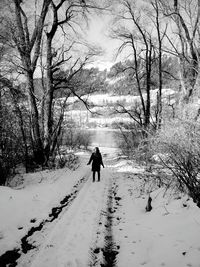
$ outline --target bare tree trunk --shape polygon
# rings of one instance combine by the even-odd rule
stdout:
[[[152,5],[156,13],[156,26],[158,41],[158,75],[159,85],[157,99],[157,114],[156,123],[156,127],[158,130],[161,126],[162,118],[162,86],[163,82],[162,75],[162,39],[160,30],[159,11],[159,7],[158,0],[154,0],[152,3]]]
[[[52,1],[53,19],[52,26],[49,32],[46,33],[46,39],[47,37],[46,46],[47,51],[46,62],[46,80],[47,78],[46,90],[44,106],[44,144],[45,160],[47,164],[47,162],[49,158],[52,139],[53,125],[53,106],[52,108],[54,90],[53,81],[53,65],[52,58],[53,60],[52,49],[52,42],[55,34],[58,27],[58,11],[64,1],[61,1],[59,5],[57,7]]]
[[[38,109],[34,92],[34,87],[33,76],[40,53],[41,42],[44,23],[48,10],[51,0],[44,0],[42,6],[41,12],[36,23],[31,37],[30,34],[28,24],[28,19],[26,14],[23,9],[22,5],[22,1],[12,0],[14,4],[15,8],[15,13],[16,29],[13,33],[13,39],[17,47],[21,60],[26,78],[27,91],[28,91],[30,107],[31,127],[31,134],[33,143],[34,155],[35,161],[40,164],[44,163],[44,158],[43,147],[40,133],[39,118]]]
[[[165,1],[159,0],[160,3],[163,7],[164,13],[167,17],[171,17],[171,18],[175,23],[177,27],[178,31],[178,35],[180,42],[180,47],[181,51],[176,50],[177,55],[180,59],[182,75],[182,83],[181,83],[183,90],[182,95],[180,101],[182,103],[188,103],[193,95],[197,77],[198,76],[199,60],[199,54],[198,50],[199,44],[199,33],[198,28],[199,30],[200,12],[200,0],[192,1],[183,0],[185,1],[175,0],[171,1],[171,5]],[[195,9],[191,9],[191,5],[193,8]],[[186,4],[189,3],[189,5]]]
[[[53,94],[53,82],[52,63],[52,36],[48,34],[47,35],[47,66],[46,77],[47,81],[46,88],[46,92],[44,108],[44,148],[46,160],[47,162],[49,157],[51,142],[52,136],[53,116],[52,112]]]
[[[142,107],[143,115],[145,118],[146,110],[144,98],[142,94],[141,84],[140,83],[139,72],[138,61],[136,47],[134,41],[134,39],[132,35],[130,35],[131,39],[131,42],[134,54],[135,71],[137,86],[137,87],[139,94]]]
[[[26,76],[27,82],[27,88],[29,95],[30,111],[31,117],[30,115],[31,121],[31,134],[33,142],[34,150],[34,159],[37,163],[42,164],[44,161],[43,147],[41,138],[40,133],[39,117],[37,105],[36,100],[34,93],[34,89],[33,74],[31,71],[29,71]]]
[[[152,53],[152,44],[150,43],[148,48],[148,44],[146,47],[146,80],[146,107],[145,120],[144,124],[145,128],[149,126],[150,122],[151,103],[150,95],[151,85],[151,75]]]
[[[144,57],[145,62],[146,82],[145,80],[146,92],[146,103],[143,102],[143,97],[139,90],[141,101],[141,102],[144,114],[144,127],[146,128],[149,126],[150,122],[151,102],[150,98],[151,80],[152,57],[152,52],[153,46],[152,42],[151,37],[142,27],[140,23],[138,18],[136,18],[135,14],[130,2],[126,0],[125,2],[124,0],[124,4],[131,16],[131,18],[138,30],[141,36],[141,39],[144,45],[145,55],[145,59]],[[131,41],[132,47],[134,51],[134,55],[136,55],[136,50],[135,48],[132,33],[131,36]],[[136,57],[136,63],[138,59]]]
[[[43,67],[43,42],[42,40],[41,51],[40,59],[41,75],[41,83],[43,94],[41,101],[41,109],[40,113],[41,121],[40,119],[41,129],[41,136],[42,142],[44,145],[44,107],[45,97],[46,87],[45,83],[46,85],[45,78],[45,71]]]

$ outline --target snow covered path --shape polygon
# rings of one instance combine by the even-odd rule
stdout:
[[[188,196],[166,194],[164,188],[156,188],[151,192],[153,210],[149,213],[144,211],[148,196],[149,185],[145,181],[149,174],[141,167],[117,156],[117,150],[112,138],[112,133],[103,130],[95,136],[93,146],[99,146],[103,156],[105,167],[101,173],[101,182],[92,183],[92,173],[86,164],[90,155],[83,153],[80,167],[75,171],[70,171],[66,169],[29,175],[26,179],[26,185],[18,190],[4,187],[0,187],[0,213],[2,217],[0,227],[0,267],[16,266],[21,267],[125,267],[141,266],[152,267],[169,267],[200,267],[200,211]],[[12,252],[15,247],[20,256],[13,260],[11,265],[2,264],[1,256],[5,251]],[[25,240],[25,251],[22,246],[21,240]],[[27,235],[32,228],[34,234]]]
[[[69,267],[76,266],[88,266],[89,249],[93,240],[95,232],[96,224],[97,224],[103,201],[105,186],[106,188],[106,179],[108,179],[109,172],[103,172],[101,183],[92,183],[91,179],[88,180],[77,197],[74,201],[72,206],[67,210],[59,220],[43,245],[35,259],[30,266],[35,267],[42,266],[40,267],[69,266]]]

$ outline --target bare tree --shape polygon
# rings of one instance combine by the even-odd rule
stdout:
[[[182,90],[182,100],[189,101],[193,95],[197,93],[199,82],[199,44],[199,30],[200,8],[200,1],[198,0],[187,1],[187,0],[182,1],[176,0],[167,1],[158,0],[162,6],[163,13],[167,17],[176,25],[176,29],[175,36],[178,36],[178,43],[174,38],[172,39],[173,34],[169,35],[172,36],[167,38],[169,42],[174,51],[174,54],[178,56],[180,63],[181,78]],[[173,31],[175,28],[175,26],[172,26]]]
[[[127,69],[133,69],[133,78],[135,78],[139,95],[143,114],[142,125],[146,128],[150,125],[151,107],[151,102],[150,98],[151,82],[152,64],[155,57],[155,53],[153,41],[153,37],[142,24],[141,13],[137,14],[135,11],[135,7],[132,5],[131,1],[125,0],[127,1],[123,1],[122,5],[124,8],[124,13],[119,16],[118,19],[123,22],[128,21],[132,26],[132,28],[128,28],[124,26],[119,27],[113,31],[113,37],[119,39],[122,43],[118,50],[118,53],[121,53],[124,49],[128,48],[131,50],[130,54],[133,59],[133,66],[129,66]]]
[[[23,69],[26,79],[27,90],[29,95],[29,99],[31,112],[31,123],[32,137],[34,145],[34,150],[35,158],[38,162],[42,163],[44,161],[43,154],[43,148],[40,131],[39,121],[39,117],[36,99],[35,95],[34,82],[34,73],[37,65],[37,61],[40,54],[40,48],[44,26],[45,20],[49,7],[51,0],[47,0],[43,1],[42,7],[35,26],[31,35],[30,30],[28,23],[28,18],[26,13],[23,8],[23,3],[19,0],[12,0],[14,7],[14,16],[15,23],[11,29],[10,27],[12,38],[16,46],[19,53]]]
[[[160,128],[162,120],[162,97],[163,77],[163,69],[162,64],[163,58],[162,60],[163,50],[163,39],[164,39],[167,28],[167,24],[163,33],[160,31],[162,31],[161,26],[161,16],[159,0],[154,0],[150,2],[152,3],[151,4],[155,13],[155,17],[153,21],[153,22],[155,25],[157,33],[158,49],[158,75],[159,85],[157,97],[157,101],[156,120],[157,128]]]
[[[54,92],[65,87],[65,91],[68,92],[62,107],[61,110],[64,110],[67,99],[70,93],[78,97],[85,105],[87,107],[87,103],[78,95],[78,86],[73,78],[80,74],[81,71],[87,63],[94,56],[100,52],[93,48],[87,47],[88,52],[86,56],[79,57],[75,56],[76,59],[74,61],[73,48],[76,44],[73,40],[67,47],[63,45],[63,47],[54,47],[53,42],[55,35],[60,28],[66,37],[66,28],[70,28],[76,33],[75,20],[79,21],[81,19],[87,20],[87,16],[86,16],[90,9],[97,10],[104,10],[104,8],[96,5],[95,1],[74,1],[71,2],[61,1],[56,4],[52,1],[51,3],[52,13],[52,20],[45,31],[46,37],[46,88],[45,95],[44,118],[44,151],[46,160],[54,152],[55,146],[55,140],[57,140],[60,132],[63,119],[63,112],[61,112],[58,122],[53,128],[53,110],[52,108],[54,96]],[[64,77],[57,75],[58,71],[65,65],[69,64],[70,61],[71,65],[66,73],[65,71]],[[64,8],[66,13],[61,17],[60,12]],[[82,86],[84,88],[83,83]]]
[[[67,84],[71,81],[73,77],[77,75],[93,55],[90,51],[85,58],[77,55],[77,51],[71,52],[74,41],[67,47],[62,43],[71,37],[71,32],[75,35],[81,30],[80,22],[85,20],[87,25],[87,16],[90,10],[105,10],[101,5],[97,5],[95,0],[89,0],[85,1],[77,0],[70,1],[64,0],[55,1],[51,0],[44,0],[39,3],[30,3],[34,5],[33,10],[28,9],[25,2],[18,0],[9,0],[9,10],[14,16],[14,20],[7,20],[9,27],[8,27],[10,35],[14,44],[11,43],[13,50],[16,46],[18,59],[22,65],[18,65],[16,71],[20,71],[25,75],[26,81],[26,89],[28,93],[30,106],[31,130],[34,152],[34,156],[36,161],[43,164],[48,160],[49,154],[55,146],[54,144],[56,139],[55,132],[59,133],[62,120],[58,119],[58,125],[55,124],[53,129],[53,112],[55,92],[59,87],[59,83],[55,79],[56,73],[63,68],[70,70],[63,81]],[[43,69],[43,82],[44,94],[42,103],[43,119],[42,125],[45,127],[41,127],[41,117],[39,105],[40,100],[35,89],[34,80],[35,74],[38,69],[38,64],[39,58]],[[76,88],[72,86],[69,88],[71,93],[76,94]],[[63,42],[55,45],[58,35]],[[61,112],[60,118],[64,117]],[[32,21],[33,16],[34,18],[34,24]],[[68,93],[65,95],[67,100]],[[34,14],[32,17],[29,13]],[[45,54],[47,59],[44,60]],[[62,37],[67,35],[67,38]]]

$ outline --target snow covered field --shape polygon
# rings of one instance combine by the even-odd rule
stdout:
[[[153,208],[151,212],[145,211],[149,190],[148,184],[144,184],[145,169],[117,156],[117,150],[113,140],[111,131],[97,132],[92,145],[99,145],[103,156],[105,167],[101,173],[101,182],[92,183],[90,167],[86,166],[90,153],[79,153],[81,163],[78,169],[71,171],[67,169],[28,174],[24,178],[24,182],[17,188],[0,187],[0,256],[0,267],[6,266],[6,262],[12,264],[9,266],[30,267],[56,267],[115,266],[122,267],[143,266],[152,267],[165,266],[170,267],[187,266],[200,267],[200,209],[186,196],[176,196],[169,192],[165,194],[163,188],[155,188],[151,194]]]
[[[78,125],[83,126],[90,124],[93,124],[102,127],[108,126],[112,126],[112,124],[121,123],[119,122],[126,123],[130,123],[132,120],[129,115],[124,113],[116,114],[115,109],[119,103],[123,104],[127,110],[133,110],[133,108],[136,103],[140,104],[140,97],[131,95],[121,95],[101,94],[92,95],[83,97],[86,101],[95,107],[91,107],[90,111],[94,113],[92,114],[86,109],[76,109],[74,110],[70,108],[66,111],[64,115],[66,120],[70,119],[75,121]],[[164,103],[168,104],[173,105],[175,101],[176,92],[170,88],[162,89],[162,96]],[[151,105],[155,107],[157,100],[158,88],[150,91],[151,97]],[[69,97],[69,103],[73,104],[78,101],[77,97]],[[147,95],[143,94],[145,100]],[[58,101],[65,101],[62,98]],[[102,115],[96,115],[100,113]]]
[[[84,99],[95,105],[99,105],[112,104],[120,102],[130,103],[134,103],[137,101],[139,101],[139,96],[127,95],[121,95],[103,94],[96,94],[94,95],[89,95],[91,96],[86,95],[86,96],[82,98]],[[171,97],[175,95],[175,91],[169,88],[163,88],[162,93],[164,98],[169,98],[171,95]],[[155,90],[151,90],[151,98],[154,100],[156,100],[158,91],[158,89],[153,89]],[[69,103],[73,103],[79,99],[75,96],[68,98]],[[144,99],[146,97],[145,93],[144,95]]]

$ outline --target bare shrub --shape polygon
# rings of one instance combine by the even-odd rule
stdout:
[[[82,148],[87,149],[88,147],[91,143],[91,135],[88,131],[76,128],[68,128],[65,133],[63,138],[64,142],[65,143],[63,144],[72,149]]]
[[[135,155],[136,147],[137,149],[139,145],[142,139],[143,139],[141,130],[140,128],[135,126],[136,125],[129,124],[131,125],[118,124],[115,125],[116,129],[118,126],[119,131],[116,135],[116,139],[118,146],[122,153],[123,154],[127,156],[129,158],[133,158]]]
[[[149,136],[143,137],[145,136],[141,137],[140,141],[137,147],[135,148],[134,153],[134,157],[137,162],[141,164],[141,163],[145,165],[147,166],[145,167],[151,166],[152,151],[150,145],[150,141],[152,137],[149,133]]]
[[[86,149],[88,148],[88,147],[91,143],[91,135],[88,131],[82,130],[80,130],[76,132],[75,137],[75,141],[78,148],[84,147],[82,148]]]
[[[152,140],[151,145],[152,149],[155,154],[159,155],[160,162],[171,171],[176,180],[177,187],[182,191],[187,191],[199,208],[200,206],[200,177],[199,173],[200,169],[200,123],[188,121],[174,120],[165,124],[162,128],[155,136]]]
[[[66,167],[70,169],[75,170],[77,167],[79,163],[79,160],[77,156],[72,153],[71,153],[64,155],[58,155],[60,156],[56,157],[55,162],[55,168],[59,169],[62,168]]]
[[[12,109],[10,112],[7,108],[3,113],[1,109],[2,114],[2,118],[0,118],[0,185],[4,185],[9,177],[15,174],[15,170],[18,164],[25,161],[24,160],[24,149],[23,140],[19,126],[16,118],[14,113],[12,113]]]
[[[150,145],[151,136],[154,135],[154,129],[149,129],[148,132],[142,127],[138,125],[132,124],[130,124],[125,127],[121,125],[118,125],[118,129],[120,130],[116,136],[116,140],[119,147],[123,155],[127,156],[128,158],[133,159],[137,162],[141,164],[141,163],[145,165],[151,164],[152,152]]]
[[[74,170],[78,167],[80,162],[79,163],[79,158],[78,156],[74,154],[69,152],[70,153],[60,153],[55,157],[50,158],[50,160],[48,164],[48,169],[56,169],[67,168],[73,170]]]

